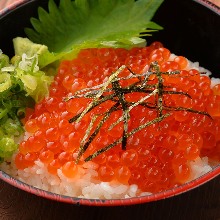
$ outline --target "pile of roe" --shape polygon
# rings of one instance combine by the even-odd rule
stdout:
[[[96,107],[82,118],[80,122],[69,123],[70,118],[83,111],[91,100],[85,97],[72,99],[65,103],[64,98],[72,95],[79,90],[101,84],[106,81],[111,74],[124,64],[130,68],[134,73],[141,74],[147,72],[151,62],[157,61],[162,72],[180,70],[180,75],[163,75],[163,83],[167,90],[185,92],[191,96],[163,94],[163,103],[167,106],[191,108],[195,110],[208,112],[212,119],[205,115],[186,111],[170,111],[170,116],[160,122],[147,127],[128,138],[126,150],[122,150],[120,144],[91,160],[98,165],[96,169],[98,173],[97,179],[101,181],[116,181],[126,184],[137,184],[140,190],[154,193],[162,191],[181,184],[192,178],[190,162],[200,157],[208,156],[210,161],[220,161],[220,83],[211,89],[211,82],[209,77],[202,74],[196,69],[187,69],[188,60],[180,55],[170,61],[170,51],[159,42],[155,42],[149,46],[142,48],[134,48],[130,50],[105,48],[82,50],[76,59],[64,61],[60,64],[58,72],[50,88],[50,95],[36,105],[34,111],[26,117],[25,130],[32,134],[28,139],[20,143],[19,151],[15,158],[15,162],[18,169],[23,169],[33,166],[36,160],[42,161],[46,166],[49,173],[57,175],[57,170],[61,169],[63,174],[68,178],[76,178],[78,167],[85,163],[84,159],[98,150],[110,144],[122,136],[123,128],[122,122],[109,131],[108,127],[122,115],[122,111],[113,112],[110,117],[104,124],[97,136],[83,155],[79,163],[75,163],[76,156],[82,139],[91,120],[95,115],[103,113],[112,106],[113,101],[108,101]],[[159,116],[156,109],[147,108],[139,105],[130,110],[129,131]],[[126,95],[126,100],[133,102],[140,100],[146,94],[134,92]],[[157,78],[152,74],[149,79],[148,84],[157,84]],[[120,73],[120,77],[128,76],[131,72],[127,69]],[[134,78],[121,82],[122,86],[133,83]],[[157,96],[153,96],[146,101],[156,102]]]

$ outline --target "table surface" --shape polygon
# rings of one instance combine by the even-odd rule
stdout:
[[[203,185],[186,193],[167,199],[149,203],[129,206],[107,207],[76,206],[76,205],[61,203],[49,200],[29,194],[6,183],[0,180],[0,220],[51,220],[72,219],[83,220],[87,219],[92,220],[118,220],[116,219],[124,220],[128,219],[149,220],[165,219],[174,220],[182,219],[191,220],[220,220],[220,175],[218,177]]]

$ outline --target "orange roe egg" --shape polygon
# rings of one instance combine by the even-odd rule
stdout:
[[[59,125],[58,125],[60,130],[62,131],[62,134],[67,135],[71,133],[74,129],[73,125],[68,122],[68,120],[62,119],[64,120],[60,120]]]
[[[149,192],[156,193],[158,191],[157,188],[157,184],[156,184],[153,182],[149,180],[147,180],[145,179],[140,185],[141,190],[143,190],[145,192]]]
[[[164,177],[164,175],[169,179],[170,183],[170,184],[174,183],[175,177],[173,166],[175,166],[175,162],[174,164],[172,160],[171,162],[167,162],[162,165],[161,167],[162,175],[160,181],[160,182],[163,181]]]
[[[131,172],[127,166],[120,166],[115,169],[115,173],[117,180],[123,184],[127,184],[129,179],[131,175]]]
[[[191,136],[192,130],[192,128],[188,122],[189,121],[185,121],[181,123],[180,122],[180,127],[178,129],[178,133],[181,134],[187,134]]]
[[[147,146],[140,146],[140,148],[139,146],[137,150],[139,161],[141,159],[145,159],[151,154],[149,148],[148,150]]]
[[[31,153],[30,152],[24,155],[26,156],[24,157],[26,161],[27,161],[29,166],[31,166],[35,163],[34,162],[38,157],[38,153],[35,152]]]
[[[59,161],[60,160],[55,159],[53,160],[48,164],[47,169],[50,174],[57,175],[57,170],[60,169],[61,165]]]
[[[157,184],[158,184],[158,191],[161,192],[167,189],[168,188],[172,188],[172,186],[170,186],[171,182],[168,176],[167,176],[163,174],[162,175],[160,179]]]
[[[37,115],[39,115],[45,112],[46,110],[44,103],[45,102],[39,102],[41,103],[37,103],[35,106],[34,114],[35,113]]]
[[[170,56],[170,51],[168,49],[164,48],[161,47],[161,48],[156,49],[152,51],[149,57],[150,57],[150,61],[152,62],[156,61],[160,64],[166,61],[167,61]]]
[[[114,168],[116,168],[121,165],[121,162],[119,156],[116,154],[111,154],[113,155],[109,155],[106,160],[106,164],[111,167]]]
[[[156,42],[151,43],[150,48],[154,49],[163,48],[164,47],[162,43],[158,41],[154,41]]]
[[[174,166],[174,170],[176,177],[177,181],[181,182],[182,183],[188,180],[190,176],[190,169],[188,165],[186,164],[180,164],[182,165]]]
[[[182,69],[186,68],[186,67],[188,63],[187,59],[185,57],[181,56],[176,56],[178,57],[174,58],[174,61],[178,63],[180,68]]]
[[[74,115],[78,114],[84,110],[88,102],[88,100],[84,99],[84,102],[81,98],[80,100],[78,99],[72,99],[68,101],[66,107],[67,111],[68,111],[74,114]]]
[[[66,151],[62,152],[58,155],[57,159],[59,160],[60,164],[64,164],[69,161],[72,161],[73,159],[73,154],[70,152],[64,152]]]
[[[172,162],[174,165],[178,165],[183,164],[187,162],[187,159],[185,157],[185,152],[184,151],[180,151],[175,154],[173,159]]]
[[[74,152],[76,150],[76,146],[75,143],[71,142],[67,140],[65,141],[64,141],[62,145],[62,149],[67,152]]]
[[[165,148],[171,149],[175,149],[178,145],[178,140],[176,136],[172,135],[167,135],[162,141],[162,146]]]
[[[211,133],[207,131],[202,132],[201,134],[203,138],[203,148],[205,149],[209,149],[214,148],[216,144],[216,140],[215,136]]]
[[[53,127],[52,128],[48,128],[45,132],[45,137],[47,140],[48,141],[55,141],[59,139],[60,137],[60,133],[58,129],[59,128]]]
[[[75,77],[71,75],[66,75],[63,80],[62,83],[64,87],[68,90],[71,90],[71,88],[73,84]]]
[[[180,136],[179,134],[178,140],[178,144],[179,142],[178,147],[180,149],[185,149],[185,148],[193,143],[192,137],[188,134],[181,134]]]
[[[191,133],[191,136],[193,140],[193,143],[197,145],[200,150],[203,145],[203,140],[202,136],[198,133]]]
[[[186,96],[182,96],[184,97],[181,97],[177,99],[176,100],[176,105],[181,107],[188,108],[192,107],[192,99]]]
[[[137,163],[138,159],[138,155],[136,150],[132,149],[124,151],[121,155],[121,161],[123,165],[124,163],[124,165],[129,167],[133,166]]]
[[[214,103],[210,103],[207,107],[207,110],[210,115],[214,117],[219,117],[220,115],[220,103],[218,102]]]
[[[159,151],[158,156],[160,159],[162,163],[163,161],[163,163],[171,161],[173,159],[174,155],[173,151],[165,148],[161,148]]]
[[[59,103],[58,99],[55,97],[48,97],[45,101],[45,107],[49,112],[53,112],[57,107]]]
[[[49,150],[44,150],[46,151],[43,151],[40,153],[39,158],[43,163],[47,164],[53,161],[54,159],[54,153],[53,152]]]
[[[24,155],[25,154],[29,152],[29,150],[28,145],[26,141],[24,141],[20,143],[19,148],[19,152]]]
[[[145,176],[148,180],[149,179],[154,182],[160,180],[160,179],[162,175],[160,168],[159,168],[155,166],[150,166],[152,167],[147,168],[145,172]]]
[[[37,125],[37,120],[35,119],[29,119],[25,124],[25,130],[28,132],[33,133],[39,129],[39,127]]]
[[[192,145],[189,145],[186,147],[185,154],[186,159],[190,160],[194,160],[195,159],[200,155],[200,151],[199,147],[195,144],[190,144]]]
[[[38,129],[43,129],[41,130],[48,128],[50,126],[51,118],[50,114],[47,112],[45,112],[36,117],[37,122],[36,122],[38,127],[40,128]]]
[[[51,151],[55,154],[62,152],[61,151],[61,147],[60,143],[51,141],[52,142],[47,142],[46,147],[47,149]]]
[[[161,71],[165,72],[170,71],[179,70],[180,68],[178,63],[174,61],[167,61],[161,65]]]
[[[80,143],[81,137],[82,139],[82,134],[80,132],[75,131],[71,132],[68,136],[68,142],[73,143],[75,143],[75,145],[79,145]]]
[[[85,88],[86,86],[86,84],[84,80],[80,78],[76,79],[74,79],[71,86],[71,89],[70,89],[72,93],[76,92],[77,91]]]
[[[131,184],[136,184],[140,185],[140,184],[142,180],[142,176],[140,172],[141,171],[139,171],[136,169],[132,169],[131,171],[131,175],[128,181],[130,185]]]
[[[98,170],[98,174],[101,181],[105,182],[109,182],[113,180],[115,176],[114,168],[113,170],[111,167],[103,165],[104,166],[101,166]]]
[[[66,162],[62,167],[62,172],[65,176],[69,178],[73,178],[76,177],[78,170],[78,168],[76,164],[74,163],[76,162],[70,161],[68,162]]]
[[[24,158],[26,156],[20,153],[18,153],[15,158],[15,162],[17,169],[22,169],[22,170],[28,167],[28,163],[26,162]]]
[[[188,119],[189,117],[189,113],[186,111],[179,111],[175,112],[174,116],[176,120],[177,121],[182,122]]]
[[[200,74],[198,70],[194,69],[191,69],[189,72],[190,79],[196,81],[194,82],[199,82],[200,78]]]
[[[107,158],[105,153],[104,153],[102,154],[101,154],[93,159],[93,162],[98,164],[102,164],[106,163]]]
[[[213,94],[216,95],[220,96],[220,84],[216,84],[212,89],[213,90]]]

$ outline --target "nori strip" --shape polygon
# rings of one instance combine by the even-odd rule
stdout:
[[[110,100],[115,102],[115,104],[103,114],[94,116],[95,117],[90,123],[81,142],[76,162],[77,164],[83,154],[88,148],[91,143],[98,134],[103,125],[111,115],[112,112],[122,110],[122,116],[116,121],[109,126],[108,130],[112,129],[119,123],[123,121],[123,130],[122,137],[115,141],[109,145],[104,147],[88,157],[84,160],[87,161],[92,160],[93,158],[119,144],[122,144],[122,149],[126,151],[127,138],[144,128],[153,124],[161,122],[164,118],[168,117],[170,113],[163,114],[163,110],[168,111],[185,111],[205,115],[211,118],[211,117],[207,112],[195,110],[191,108],[177,107],[167,106],[164,102],[163,98],[164,94],[169,95],[182,95],[191,98],[191,97],[188,93],[180,91],[174,91],[166,90],[173,87],[164,85],[163,79],[162,75],[176,75],[180,74],[180,71],[161,72],[157,62],[152,62],[148,72],[141,74],[137,74],[124,65],[110,75],[109,79],[104,83],[90,88],[86,88],[78,91],[72,96],[66,98],[65,101],[75,98],[83,97],[84,98],[92,99],[84,111],[78,114],[69,120],[69,123],[78,122],[89,112],[103,103]],[[140,125],[128,133],[128,122],[130,118],[130,110],[139,105],[148,108],[156,110],[158,114],[157,118]],[[146,94],[143,98],[135,102],[126,101],[125,95],[133,93],[134,92]],[[121,87],[120,81],[131,79],[135,79],[136,77],[137,81],[127,86]],[[98,116],[103,116],[97,127],[95,129],[91,136],[90,133]],[[125,77],[119,77],[119,74],[127,68],[131,74]],[[152,84],[148,84],[150,81],[149,76],[153,74],[156,76],[156,83]],[[156,97],[155,103],[145,101],[152,96]]]

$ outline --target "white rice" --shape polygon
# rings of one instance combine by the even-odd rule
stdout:
[[[2,170],[11,176],[19,180],[37,188],[52,192],[57,194],[69,196],[74,197],[94,199],[107,199],[128,198],[133,197],[150,195],[150,192],[141,192],[136,184],[130,185],[125,185],[118,182],[101,182],[96,180],[95,177],[98,175],[95,169],[98,165],[92,162],[87,162],[92,166],[86,169],[83,167],[80,168],[80,172],[76,177],[71,179],[65,177],[60,169],[58,169],[58,177],[48,173],[47,168],[40,160],[35,161],[35,165],[33,167],[27,168],[23,170],[17,170],[15,166],[13,158],[1,164],[1,170]],[[212,167],[208,163],[208,157],[200,158],[199,157],[195,160],[190,162],[191,172],[191,176],[188,182],[199,177],[212,170]]]
[[[14,157],[6,162],[1,164],[1,170],[2,170],[11,176],[34,187],[55,193],[68,196],[84,198],[102,199],[123,198],[136,197],[141,193],[137,185],[124,185],[118,182],[102,182],[98,181],[94,178],[98,175],[95,169],[98,165],[92,162],[87,162],[91,166],[86,165],[89,168],[81,167],[76,177],[71,179],[64,176],[61,169],[58,169],[58,177],[48,173],[47,168],[40,160],[35,161],[35,165],[33,167],[27,168],[23,170],[17,170],[14,163]]]
[[[33,167],[27,168],[23,170],[17,170],[14,163],[15,154],[12,158],[5,162],[0,165],[0,169],[8,174],[13,177],[34,187],[55,193],[68,196],[84,198],[95,199],[108,199],[127,198],[139,196],[143,196],[150,195],[150,192],[141,192],[136,184],[130,185],[125,185],[118,182],[100,182],[95,178],[98,174],[96,170],[98,165],[93,162],[89,162],[84,164],[79,170],[78,174],[75,178],[71,179],[64,176],[61,169],[58,170],[58,176],[51,175],[47,170],[47,167],[39,160],[35,161],[35,165]],[[189,163],[191,170],[191,176],[188,182],[199,177],[212,170],[212,168],[209,164],[207,157],[202,158],[198,157],[197,159]],[[201,72],[205,72],[207,76],[211,75],[210,71],[200,67],[198,62],[194,62],[188,61],[188,65],[186,70],[195,69]],[[220,79],[212,78],[212,87],[217,84],[220,83]],[[170,58],[171,62],[177,55],[171,54]],[[25,140],[29,134],[26,134]]]

